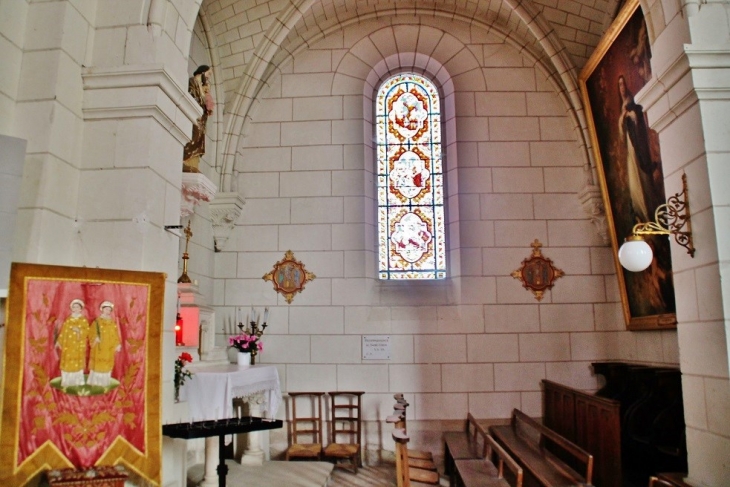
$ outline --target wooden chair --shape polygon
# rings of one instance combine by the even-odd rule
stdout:
[[[361,407],[361,396],[365,393],[361,391],[346,391],[341,392],[329,392],[330,400],[330,442],[324,450],[324,458],[334,459],[335,465],[351,469],[356,474],[359,466],[362,466],[361,459],[362,416]],[[350,464],[338,462],[341,460],[349,460]]]
[[[396,429],[392,431],[392,436],[395,443],[396,471],[397,487],[412,487],[428,485],[439,485],[440,479],[438,472],[409,467],[407,445],[409,438],[404,429]]]
[[[290,392],[292,417],[290,422],[291,434],[291,443],[287,450],[284,458],[288,461],[294,458],[301,458],[321,460],[323,449],[322,424],[322,398],[325,392]],[[300,412],[296,411],[298,401],[300,405]],[[303,440],[312,439],[309,443]]]

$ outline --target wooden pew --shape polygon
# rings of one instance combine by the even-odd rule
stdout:
[[[649,487],[692,487],[691,485],[685,482],[686,473],[680,473],[674,472],[672,473],[660,473],[655,476],[651,476],[649,482]]]
[[[523,470],[486,431],[481,425],[477,425],[477,432],[478,438],[482,444],[482,453],[480,458],[468,459],[458,459],[454,460],[455,474],[450,487],[509,487],[510,483],[505,479],[504,470],[505,464],[510,472],[514,487],[522,487],[523,477]]]
[[[654,476],[649,477],[649,487],[674,487],[676,486],[668,481],[667,481]]]
[[[578,446],[526,415],[518,409],[514,409],[512,415],[510,424],[503,426],[491,426],[489,430],[491,434],[517,462],[525,470],[525,483],[530,482],[544,487],[567,486],[583,486],[591,483],[593,467],[593,456]],[[579,473],[564,462],[552,452],[560,449],[562,455],[568,455],[572,457],[583,466]]]
[[[593,395],[547,380],[543,380],[543,424],[547,427],[594,455],[594,479],[597,486],[604,487],[622,487],[621,436],[621,406],[618,401]],[[570,460],[562,459],[570,464]]]
[[[464,431],[454,432],[446,432],[443,434],[444,446],[444,463],[445,473],[449,478],[452,485],[455,481],[455,460],[460,459],[475,459],[480,458],[480,451],[478,441],[478,423],[472,415],[468,413]]]

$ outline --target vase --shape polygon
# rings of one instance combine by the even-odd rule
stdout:
[[[239,366],[242,365],[251,365],[251,355],[250,353],[238,352],[237,357],[237,363]]]

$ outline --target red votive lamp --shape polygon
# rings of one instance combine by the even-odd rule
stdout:
[[[176,346],[184,346],[183,339],[183,319],[180,313],[178,312],[176,317],[175,334]]]

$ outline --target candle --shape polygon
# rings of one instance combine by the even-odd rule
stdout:
[[[256,312],[253,306],[251,308],[251,322],[255,322],[257,321]]]
[[[270,308],[266,307],[264,313],[263,322],[265,325],[268,321],[269,309]]]

